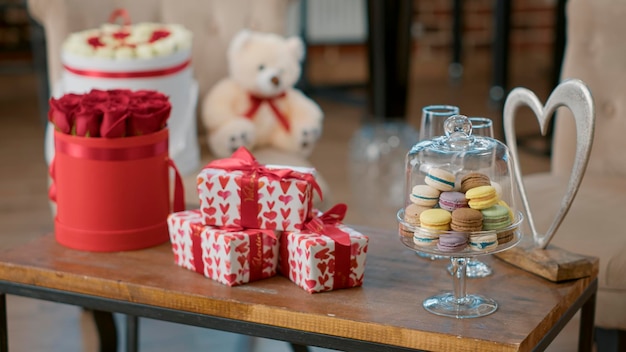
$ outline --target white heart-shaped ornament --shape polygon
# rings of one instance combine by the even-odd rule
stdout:
[[[533,92],[525,88],[515,88],[508,95],[504,105],[503,118],[505,136],[508,147],[513,157],[513,164],[515,176],[526,215],[533,237],[534,245],[539,248],[546,248],[558,229],[569,209],[578,190],[588,163],[593,140],[595,121],[595,111],[593,99],[588,88],[581,80],[569,79],[558,85],[552,92],[544,107]],[[546,233],[542,234],[538,232],[535,225],[525,189],[520,168],[517,147],[517,143],[514,120],[516,110],[523,106],[528,106],[534,113],[538,120],[542,135],[546,135],[552,116],[558,107],[567,107],[573,114],[576,126],[576,156],[566,191],[561,201],[561,206]]]

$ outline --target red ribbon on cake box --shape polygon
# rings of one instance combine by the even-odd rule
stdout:
[[[229,286],[234,286],[274,276],[276,272],[278,249],[276,234],[271,230],[247,229],[232,227],[226,227],[218,228],[202,224],[202,217],[197,209],[171,214],[168,218],[169,232],[176,263],[181,266],[194,271],[216,281]],[[189,241],[184,240],[188,235]]]
[[[230,158],[218,159],[207,164],[198,176],[198,191],[205,224],[215,226],[240,226],[244,228],[262,228],[280,230],[296,230],[301,229],[305,220],[309,218],[312,205],[312,190],[305,190],[305,199],[299,199],[304,202],[308,201],[306,205],[306,214],[302,214],[300,223],[272,221],[280,214],[283,218],[290,216],[292,210],[287,207],[281,208],[279,213],[272,209],[267,210],[268,221],[263,226],[260,214],[261,208],[259,190],[262,185],[274,192],[275,186],[265,185],[259,178],[264,177],[270,182],[274,181],[281,182],[281,189],[284,182],[290,180],[303,181],[313,189],[322,199],[322,192],[313,174],[301,172],[288,168],[270,168],[259,163],[245,147],[240,147]],[[224,189],[229,182],[230,172],[239,172],[240,180],[235,181],[238,186],[238,202],[231,204],[233,194],[229,191]],[[293,200],[291,195],[282,194],[278,197],[278,201],[286,205]],[[234,219],[226,214],[232,207],[238,209],[240,219]],[[214,191],[214,183],[210,180],[216,176],[222,188]],[[224,170],[226,174],[213,174],[211,169]],[[269,207],[276,207],[276,201],[266,200]],[[223,202],[215,205],[216,199]],[[222,216],[215,216],[218,210]]]
[[[326,212],[309,220],[305,225],[305,230],[298,232],[283,233],[280,245],[279,270],[292,281],[311,293],[358,286],[362,285],[364,267],[368,241],[367,237],[341,224],[348,207],[344,204],[337,204]],[[303,275],[300,271],[305,264],[302,259],[316,266],[304,271],[310,276]],[[311,248],[323,246],[321,250],[312,253]],[[332,277],[333,281],[332,287],[325,283]],[[328,245],[329,238],[334,244],[334,249]],[[319,271],[318,277],[311,276]]]

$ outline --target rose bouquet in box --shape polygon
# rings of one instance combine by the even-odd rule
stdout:
[[[51,178],[50,197],[56,202],[55,235],[58,242],[71,248],[93,251],[114,251],[139,249],[168,241],[167,217],[170,212],[169,167],[176,171],[173,211],[179,211],[184,209],[182,182],[174,164],[168,157],[168,133],[167,122],[171,109],[168,98],[160,92],[144,90],[117,90],[93,90],[84,94],[67,94],[58,99],[50,99],[49,119],[55,125],[54,138],[55,157],[50,167]]]
[[[157,91],[145,90],[134,91],[123,89],[108,90],[106,91],[94,89],[85,94],[67,94],[58,99],[50,99],[48,118],[53,123],[56,131],[77,136],[92,137],[115,138],[131,136],[138,136],[156,132],[166,127],[166,123],[171,111],[171,105],[167,96]]]

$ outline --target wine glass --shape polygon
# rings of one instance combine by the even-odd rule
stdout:
[[[426,140],[445,135],[444,124],[445,121],[448,117],[459,114],[460,110],[459,107],[451,105],[429,105],[422,108],[421,125],[419,131],[419,141]]]
[[[487,264],[474,257],[470,257],[466,262],[466,276],[469,278],[481,278],[486,277],[492,274],[492,268]],[[472,125],[472,135],[485,137],[494,138],[493,127],[493,123],[491,119],[484,117],[468,117]],[[447,269],[452,275],[456,271],[453,263],[451,263]]]
[[[449,117],[460,113],[459,107],[452,105],[429,105],[422,108],[421,125],[419,131],[419,142],[441,136],[445,135],[444,122]],[[431,259],[432,260],[441,259],[445,259],[445,257],[418,252],[416,252],[418,256]]]

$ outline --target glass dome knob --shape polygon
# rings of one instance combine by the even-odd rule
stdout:
[[[444,129],[447,137],[450,144],[454,146],[459,147],[465,146],[470,143],[469,138],[472,132],[472,127],[471,122],[467,116],[463,115],[453,115],[447,119],[444,123]]]

